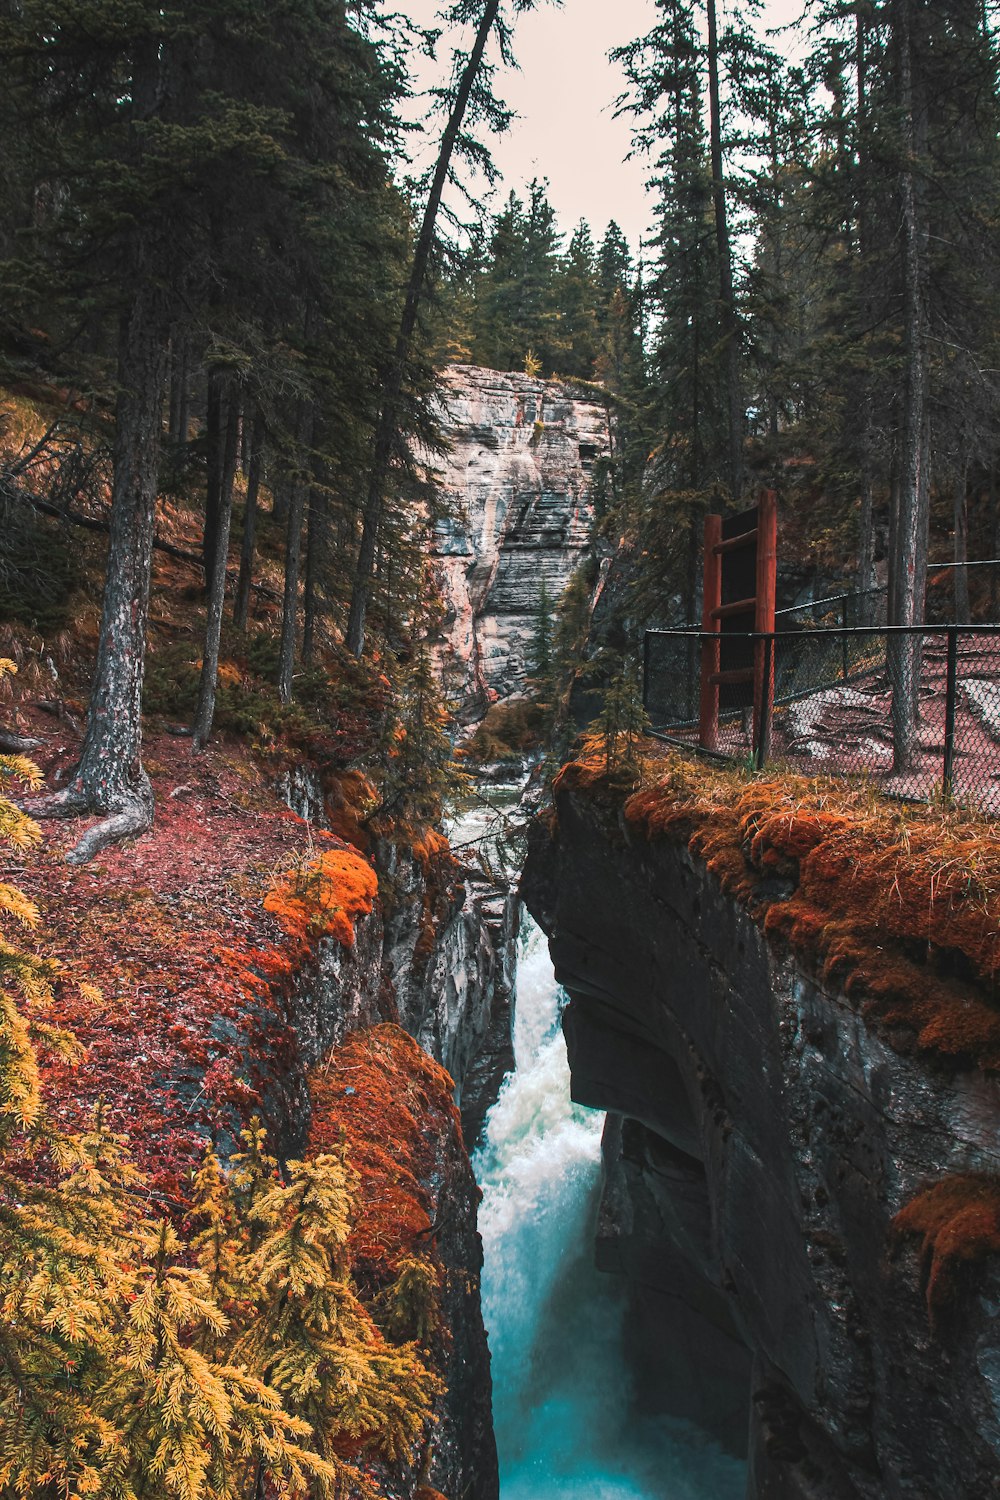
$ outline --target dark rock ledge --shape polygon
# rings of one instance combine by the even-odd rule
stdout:
[[[691,1417],[748,1456],[748,1500],[981,1500],[1000,1494],[1000,1267],[993,1257],[972,1268],[944,1314],[929,1324],[919,1239],[894,1240],[891,1219],[920,1189],[950,1173],[1000,1171],[1000,1099],[996,1079],[977,1071],[943,1070],[889,1048],[844,997],[771,945],[744,906],[682,844],[647,840],[575,791],[559,795],[554,830],[537,825],[521,893],[549,938],[558,978],[572,997],[564,1019],[576,1099],[609,1111],[605,1140],[605,1182],[597,1245],[598,1263],[627,1277],[631,1292],[630,1347],[639,1384],[650,1407]]]

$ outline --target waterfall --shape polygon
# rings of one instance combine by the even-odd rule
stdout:
[[[637,1416],[631,1408],[629,1378],[622,1352],[623,1304],[614,1279],[593,1269],[593,1223],[599,1187],[602,1114],[572,1105],[569,1096],[569,1071],[559,1021],[561,992],[555,981],[543,934],[525,917],[520,950],[515,1031],[516,1071],[508,1078],[488,1120],[474,1166],[484,1195],[479,1217],[485,1252],[483,1301],[493,1360],[494,1408],[501,1472],[501,1500],[739,1500],[745,1486],[745,1465],[729,1458],[690,1424]]]

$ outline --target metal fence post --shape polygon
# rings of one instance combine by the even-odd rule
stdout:
[[[841,610],[843,635],[842,633],[842,674],[843,680],[847,680],[849,673],[848,644],[848,637],[846,633],[848,626],[848,597],[846,594],[842,599]]]
[[[715,611],[721,606],[722,586],[721,554],[716,549],[722,541],[722,518],[718,515],[705,516],[704,539],[703,616],[700,647],[699,742],[702,748],[717,749],[719,726],[719,687],[717,676],[720,666],[720,621]]]
[[[953,776],[957,690],[957,663],[958,629],[953,624],[947,631],[946,686],[945,721],[943,763],[943,796],[946,801],[951,801],[953,797]]]

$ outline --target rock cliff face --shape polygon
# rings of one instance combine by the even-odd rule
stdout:
[[[691,1416],[737,1447],[749,1433],[748,1496],[753,1500],[978,1500],[1000,1493],[1000,1280],[995,1261],[985,1261],[931,1328],[916,1241],[893,1242],[890,1220],[920,1189],[946,1172],[996,1172],[1000,1164],[1000,1099],[995,1081],[973,1072],[945,1073],[890,1048],[843,997],[773,947],[749,915],[683,845],[643,839],[571,790],[560,795],[555,834],[538,827],[523,886],[528,905],[548,933],[558,976],[572,997],[565,1018],[575,1098],[610,1111],[605,1139],[605,1189],[598,1231],[599,1261],[629,1277],[632,1294],[631,1342],[640,1380],[661,1408]]]
[[[593,513],[592,482],[596,463],[608,450],[607,414],[602,406],[575,398],[572,386],[458,364],[447,369],[444,429],[451,449],[440,464],[448,517],[437,526],[432,545],[447,610],[438,656],[448,696],[461,705],[460,714],[468,723],[482,717],[489,703],[521,691],[532,667],[531,654],[543,584],[549,604],[554,607],[587,547]]]
[[[377,839],[371,853],[380,883],[380,908],[358,923],[355,947],[345,951],[337,942],[322,942],[317,969],[301,981],[308,994],[299,1008],[297,1026],[308,1066],[320,1059],[353,1029],[395,1018],[453,1078],[470,1150],[504,1075],[513,1067],[512,1035],[518,903],[512,893],[488,881],[475,866],[458,866],[447,889],[435,891],[436,921],[428,943],[422,918],[429,905],[429,875],[409,848]],[[329,826],[319,773],[307,764],[284,773],[277,789],[294,812],[319,828]]]
[[[304,1073],[354,1033],[384,1021],[398,1021],[453,1078],[464,1127],[464,1141],[441,1112],[425,1121],[436,1142],[435,1167],[423,1186],[445,1277],[442,1313],[447,1330],[446,1394],[438,1409],[429,1482],[437,1489],[472,1500],[497,1500],[497,1459],[492,1426],[490,1360],[478,1291],[483,1254],[476,1226],[478,1195],[467,1152],[512,1060],[511,1032],[517,907],[512,896],[459,867],[447,889],[428,892],[428,872],[410,850],[378,840],[371,854],[379,876],[381,900],[372,912],[356,921],[353,947],[322,939],[315,962],[299,974],[291,1000],[290,1017],[298,1043],[296,1063],[272,1084],[273,1114],[285,1121],[282,1144],[286,1155],[302,1154],[311,1119]],[[322,784],[310,766],[300,766],[286,776],[279,789],[294,811],[321,827],[326,821]],[[436,918],[430,942],[423,916],[433,904]]]

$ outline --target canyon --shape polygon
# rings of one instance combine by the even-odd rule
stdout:
[[[365,1178],[369,1150],[399,1173],[368,1172],[358,1214],[383,1204],[376,1258],[357,1262],[370,1292],[407,1250],[427,1251],[440,1278],[440,1325],[426,1341],[440,1379],[432,1434],[413,1465],[374,1465],[373,1477],[392,1500],[731,1500],[745,1489],[747,1500],[987,1500],[1000,1484],[1000,1099],[994,1070],[922,1057],[911,1036],[871,1024],[847,989],[766,931],[758,915],[688,844],[639,830],[612,796],[584,792],[561,772],[551,807],[536,776],[524,804],[536,810],[520,893],[476,864],[463,833],[450,850],[439,823],[368,816],[379,799],[362,754],[332,740],[348,712],[310,743],[268,758],[232,736],[196,759],[178,755],[174,725],[148,724],[144,752],[158,799],[154,829],[89,869],[68,869],[59,831],[24,872],[24,885],[53,919],[45,938],[78,974],[114,974],[112,1009],[97,990],[66,1002],[89,1054],[77,1077],[81,1103],[110,1092],[156,1192],[179,1193],[208,1137],[225,1159],[251,1106],[282,1161],[342,1148],[347,1118]],[[439,461],[449,518],[435,524],[437,664],[460,733],[529,686],[538,631],[582,562],[598,627],[616,591],[613,570],[597,568],[593,540],[611,448],[605,407],[576,386],[455,365],[446,374],[446,455]],[[964,1203],[973,1227],[948,1278],[937,1276],[933,1236],[899,1232],[900,1217],[929,1190],[952,1179],[997,1193]],[[796,894],[785,867],[755,874],[757,897],[778,910]],[[42,756],[53,785],[75,756],[69,729]],[[330,905],[317,900],[324,857],[348,873]],[[276,917],[280,890],[302,900],[299,930]],[[512,807],[519,791],[492,781],[483,803]],[[35,704],[23,727],[44,738],[44,716]],[[554,972],[539,932],[521,917],[521,897],[547,938]],[[962,981],[961,955],[948,955],[948,983]]]
[[[342,1044],[387,1022],[399,1024],[448,1074],[462,1118],[426,1097],[419,1128],[434,1145],[432,1169],[421,1182],[444,1276],[441,1303],[444,1390],[438,1401],[431,1459],[426,1479],[436,1490],[477,1500],[497,1500],[499,1489],[492,1411],[490,1360],[480,1302],[482,1248],[477,1229],[478,1191],[468,1154],[513,1062],[513,999],[518,906],[512,893],[489,882],[475,866],[463,866],[446,856],[448,879],[443,889],[434,889],[426,868],[410,847],[383,838],[375,840],[370,855],[379,879],[380,900],[368,914],[358,917],[351,947],[331,938],[320,940],[315,957],[297,976],[289,1012],[298,1042],[293,1069],[273,1077],[284,1150],[300,1156],[310,1135],[309,1069],[331,1057]],[[278,790],[291,809],[316,829],[329,827],[328,789],[314,767],[302,763],[282,776]],[[412,1475],[400,1493],[410,1497],[421,1482]],[[432,938],[427,941],[423,914],[433,910]]]

